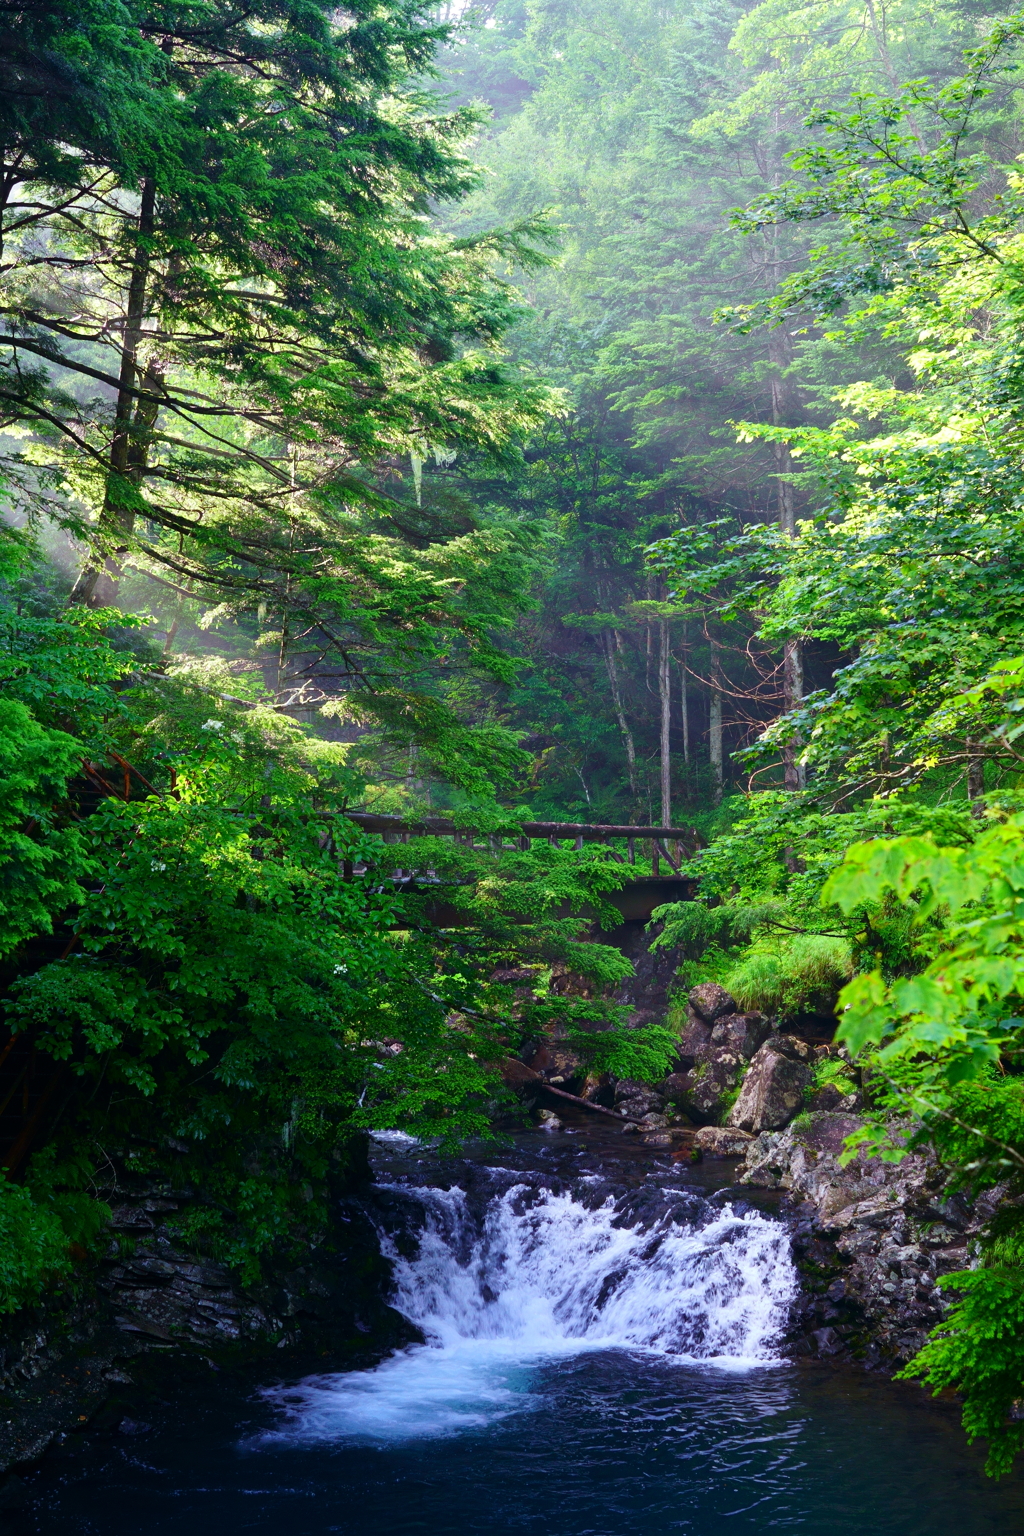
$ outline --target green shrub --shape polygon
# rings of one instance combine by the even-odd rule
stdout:
[[[29,1189],[23,1186],[9,1183],[5,1177],[0,1177],[0,1314],[10,1313],[35,1300],[49,1283],[69,1272],[71,1264],[68,1237],[59,1214],[51,1205],[37,1203]]]
[[[723,977],[723,984],[743,1009],[753,1009],[782,1018],[804,1011],[828,1012],[833,1008],[839,991],[852,975],[850,947],[846,941],[820,935],[803,935],[772,951],[753,949]]]

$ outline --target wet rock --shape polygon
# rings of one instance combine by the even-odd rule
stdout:
[[[751,1058],[772,1032],[770,1023],[760,1012],[734,1013],[720,1017],[713,1026],[710,1039],[712,1045],[726,1048],[736,1052],[747,1059]]]
[[[499,1071],[503,1081],[509,1087],[518,1088],[531,1083],[535,1083],[540,1079],[540,1074],[532,1068],[516,1058],[504,1058],[499,1064]]]
[[[672,1134],[667,1130],[660,1130],[642,1134],[641,1141],[644,1146],[670,1148],[675,1143]]]
[[[837,1083],[828,1083],[811,1095],[807,1101],[807,1109],[812,1112],[830,1112],[855,1113],[863,1107],[863,1095],[852,1085],[847,1093]]]
[[[688,1002],[699,1017],[709,1024],[713,1024],[722,1015],[737,1013],[737,1004],[730,994],[718,984],[708,981],[695,987],[688,993]]]
[[[132,1437],[149,1433],[152,1425],[124,1416],[117,1426],[117,1432],[123,1435]]]
[[[687,1071],[693,1067],[700,1052],[709,1044],[712,1026],[705,1021],[691,1008],[687,1006],[685,1023],[679,1041],[678,1048],[673,1070],[677,1072]]]
[[[809,1336],[814,1346],[814,1351],[818,1356],[825,1357],[833,1356],[842,1352],[844,1348],[844,1342],[834,1328],[827,1326],[813,1331]]]
[[[550,1131],[559,1131],[563,1129],[563,1122],[559,1116],[552,1111],[543,1108],[539,1113],[539,1122],[541,1130]]]
[[[812,1070],[809,1064],[812,1049],[803,1041],[791,1036],[773,1036],[759,1048],[752,1059],[738,1097],[727,1118],[730,1126],[756,1133],[785,1127],[801,1107],[805,1091],[811,1080]]]
[[[641,1130],[659,1130],[667,1128],[669,1124],[668,1118],[661,1114],[655,1113],[648,1113],[643,1116],[640,1122]]]
[[[566,1047],[555,1042],[544,1042],[534,1053],[528,1064],[546,1080],[569,1091],[576,1092],[576,1085],[582,1083],[585,1074],[580,1057]]]
[[[590,1072],[584,1079],[578,1095],[590,1102],[601,1104],[605,1107],[612,1107],[614,1103],[614,1079],[607,1073],[600,1073]]]
[[[662,1097],[672,1103],[679,1103],[683,1101],[692,1084],[692,1078],[690,1072],[679,1072],[668,1075],[657,1087]]]
[[[763,1133],[750,1142],[740,1183],[782,1189],[801,1202],[809,1224],[794,1238],[798,1261],[805,1270],[805,1284],[798,1308],[804,1338],[797,1348],[806,1353],[851,1353],[873,1367],[895,1367],[913,1356],[956,1298],[946,1299],[935,1283],[941,1275],[970,1266],[969,1238],[981,1230],[999,1201],[999,1190],[969,1207],[961,1194],[950,1195],[945,1188],[946,1173],[930,1156],[915,1151],[894,1164],[861,1151],[844,1167],[839,1163],[847,1137],[865,1123],[862,1116],[844,1113],[813,1113],[780,1131]],[[937,1209],[947,1202],[960,1226],[935,1220]],[[897,1141],[911,1129],[894,1120],[891,1132]],[[827,1349],[821,1349],[821,1330],[831,1329],[839,1345],[829,1336]]]
[[[615,1088],[615,1104],[617,1109],[631,1119],[641,1119],[646,1113],[659,1113],[663,1106],[661,1095],[651,1087],[633,1080],[620,1079]]]
[[[691,1086],[683,1102],[683,1109],[700,1125],[719,1121],[740,1081],[746,1062],[740,1055],[728,1049],[709,1046],[692,1075]]]
[[[754,1138],[750,1133],[731,1127],[706,1126],[697,1131],[693,1144],[700,1149],[705,1156],[714,1158],[744,1156]]]

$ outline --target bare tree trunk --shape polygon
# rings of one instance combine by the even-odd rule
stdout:
[[[158,408],[157,401],[138,400],[138,350],[142,335],[151,262],[149,241],[153,233],[155,217],[155,184],[150,177],[143,182],[137,240],[128,292],[122,340],[117,397],[104,498],[98,526],[100,534],[130,536],[135,522],[135,492],[146,462],[138,460],[139,442],[133,464],[133,440],[136,435],[136,417],[141,430],[152,432]],[[71,602],[100,608],[114,602],[127,545],[119,545],[101,566],[90,560],[84,567],[71,594]],[[163,378],[154,370],[147,370],[143,383],[148,388],[156,388]],[[143,450],[148,458],[148,444]]]
[[[713,689],[710,701],[710,729],[709,733],[710,757],[714,778],[713,794],[715,803],[720,803],[723,795],[724,781],[722,706],[722,695],[719,689]]]
[[[966,745],[968,753],[967,770],[967,794],[972,807],[972,814],[980,818],[983,813],[984,781],[984,759],[978,751],[978,743],[968,738]]]
[[[625,714],[621,698],[615,654],[619,638],[616,632],[615,639],[605,630],[602,636],[605,654],[606,667],[618,724],[623,738],[631,793],[635,800],[637,792],[635,744]]]
[[[662,620],[660,624],[659,668],[660,726],[660,777],[661,799],[661,826],[666,827],[671,826],[671,767],[670,744],[671,713],[670,628],[668,621]]]
[[[769,334],[769,357],[773,365],[772,386],[772,415],[774,425],[782,425],[794,406],[793,389],[784,374],[792,362],[792,345],[788,332],[780,327]],[[793,462],[789,444],[775,443],[773,447],[777,471],[778,526],[782,533],[792,538],[796,537],[796,511],[793,487],[788,478]],[[804,696],[802,640],[795,637],[785,641],[783,663],[783,711],[788,714],[797,708]],[[796,791],[805,787],[805,770],[797,761],[797,741],[793,739],[783,747],[784,782],[787,790]]]
[[[713,788],[714,800],[716,804],[721,802],[724,790],[723,711],[720,662],[717,644],[713,639],[711,643],[712,657],[712,690],[710,702],[709,741],[709,752],[714,781]]]
[[[690,727],[688,707],[688,670],[684,649],[684,655],[681,665],[681,690],[680,688],[684,764],[688,770],[691,760],[690,733]]]
[[[797,638],[785,641],[784,654],[784,706],[787,713],[792,712],[802,700],[804,691],[802,644]],[[803,765],[797,762],[797,745],[794,739],[784,748],[785,786],[788,790],[796,791],[804,788],[806,775]]]

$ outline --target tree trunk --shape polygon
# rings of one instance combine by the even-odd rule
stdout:
[[[637,792],[635,744],[625,714],[621,697],[615,656],[618,640],[618,634],[614,638],[605,630],[602,634],[606,665],[617,721],[623,738],[631,793],[635,800]]]
[[[683,750],[684,764],[688,770],[691,760],[690,735],[690,726],[688,708],[688,669],[686,663],[684,649],[684,658],[681,664],[681,687],[680,691],[681,703]]]
[[[712,659],[712,689],[710,701],[709,738],[709,752],[713,775],[713,791],[715,804],[720,803],[724,792],[723,710],[723,701],[720,683],[721,677],[720,663],[717,643],[713,639],[711,643]]]
[[[983,813],[984,779],[984,759],[977,750],[979,744],[969,738],[966,743],[968,752],[967,769],[967,793],[972,809],[972,814],[980,818]]]
[[[709,733],[710,757],[714,780],[713,789],[714,803],[720,803],[723,795],[724,783],[723,736],[722,715],[722,695],[719,689],[714,689],[711,694],[710,703],[710,728]]]
[[[137,240],[128,292],[122,339],[117,398],[108,461],[104,500],[97,527],[102,537],[129,537],[134,527],[137,488],[148,456],[148,441],[136,438],[137,427],[144,434],[153,430],[159,402],[138,398],[138,353],[146,310],[148,280],[151,266],[150,239],[153,233],[155,217],[155,184],[149,177],[143,183]],[[95,607],[106,606],[115,601],[126,544],[119,544],[101,565],[90,559],[80,574],[71,595],[71,602]],[[163,377],[155,370],[147,370],[142,383],[147,387],[156,387]]]
[[[802,644],[797,638],[785,642],[784,653],[784,708],[787,713],[792,712],[802,700],[804,692]],[[805,771],[803,765],[797,762],[797,743],[795,738],[784,748],[785,786],[788,790],[796,791],[805,788]]]
[[[661,825],[665,827],[671,826],[671,767],[670,744],[671,713],[670,628],[669,623],[663,619],[660,625],[659,669],[660,725],[660,776],[661,798]]]
[[[769,356],[773,365],[772,388],[772,415],[774,425],[783,424],[795,407],[794,391],[784,373],[792,363],[792,344],[788,333],[780,326],[769,335]],[[792,455],[787,443],[774,443],[773,448],[776,464],[777,482],[778,526],[782,533],[792,538],[796,537],[796,512],[793,488],[787,477],[792,471]],[[783,711],[790,714],[799,705],[804,695],[802,641],[795,637],[785,641],[783,663]],[[805,770],[797,761],[798,742],[794,738],[783,747],[784,782],[787,790],[798,791],[805,786]]]

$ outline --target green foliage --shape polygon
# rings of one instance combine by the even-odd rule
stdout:
[[[395,1125],[450,1144],[488,1131],[496,1102],[505,1099],[496,1064],[526,1040],[554,1030],[599,1069],[648,1078],[663,1076],[675,1042],[667,1029],[627,1031],[607,993],[632,970],[618,949],[589,942],[591,923],[620,920],[607,899],[632,873],[597,847],[476,848],[435,837],[388,845],[359,831],[343,809],[367,788],[347,746],[329,743],[267,706],[258,686],[251,701],[225,693],[233,674],[214,661],[134,670],[87,615],[26,620],[9,613],[5,684],[12,697],[0,698],[0,846],[6,878],[4,1011],[9,1025],[64,1068],[76,1087],[49,1160],[33,1162],[27,1194],[10,1197],[27,1266],[9,1281],[11,1307],[67,1269],[68,1240],[87,1247],[104,1212],[79,1175],[92,1146],[133,1147],[133,1166],[191,1181],[199,1196],[181,1235],[254,1279],[268,1257],[299,1248],[326,1223],[331,1193],[353,1135]],[[533,967],[538,985],[525,1003],[500,978],[509,965]],[[519,833],[515,818],[494,803],[466,807],[472,820]],[[90,745],[37,719],[37,713],[82,726]],[[117,798],[125,761],[132,799]],[[488,784],[501,777],[501,751],[496,749]]]
[[[829,1012],[852,970],[849,945],[841,940],[819,935],[804,935],[768,951],[754,947],[748,950],[739,964],[725,974],[722,983],[743,1008],[759,1010],[784,1020],[801,1011]]]
[[[0,1179],[0,1314],[13,1312],[40,1299],[53,1284],[71,1280],[76,1262],[108,1240],[109,1209],[88,1190],[93,1169],[89,1157],[80,1152],[58,1161],[52,1147],[35,1156],[27,1183],[13,1184],[5,1176]]]
[[[5,956],[30,937],[53,930],[54,916],[84,895],[78,882],[91,873],[86,844],[77,828],[61,825],[54,803],[64,798],[67,782],[80,769],[80,745],[72,736],[42,727],[25,706],[13,699],[0,699],[0,885],[0,956]]]
[[[848,1065],[841,1059],[833,1057],[826,1057],[815,1064],[813,1081],[815,1092],[829,1086],[836,1087],[845,1093],[853,1090],[855,1083]]]
[[[841,994],[843,1036],[856,1052],[870,1043],[882,1046],[878,1059],[886,1065],[924,1053],[936,1059],[948,1081],[955,1082],[996,1061],[1002,1049],[1013,1044],[1018,1024],[1007,1006],[1022,991],[1024,954],[1021,851],[1024,846],[1024,819],[1017,813],[986,827],[969,848],[941,848],[931,838],[909,838],[854,845],[822,894],[850,914],[876,906],[890,895],[913,913],[917,955],[925,962],[916,974],[886,982],[879,969],[855,977]],[[943,920],[937,947],[926,921],[941,912]]]
[[[7,1182],[6,1176],[0,1183],[0,1313],[10,1313],[36,1300],[53,1280],[67,1274],[70,1266],[67,1235],[56,1213],[35,1203],[28,1188]]]
[[[941,1326],[901,1375],[921,1378],[937,1392],[952,1389],[964,1396],[963,1424],[969,1439],[984,1438],[989,1446],[985,1471],[996,1477],[1010,1472],[1016,1454],[1024,1445],[1024,1425],[1008,1417],[1019,1401],[1024,1365],[1024,1267],[1019,1262],[1011,1267],[994,1263],[976,1271],[962,1272],[942,1277],[939,1282],[943,1289],[961,1297]]]

